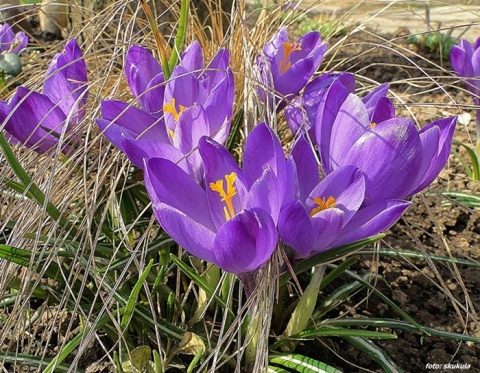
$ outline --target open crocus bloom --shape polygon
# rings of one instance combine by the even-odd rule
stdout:
[[[164,82],[160,67],[150,54],[142,48],[137,46],[128,52],[126,69],[127,79],[133,93],[142,105],[141,109],[120,101],[106,100],[101,102],[102,118],[97,119],[97,123],[109,140],[127,155],[138,168],[144,168],[144,158],[165,158],[179,163],[184,170],[199,180],[202,172],[201,158],[196,150],[199,139],[203,136],[209,136],[219,143],[224,143],[228,135],[232,113],[234,89],[233,74],[228,66],[229,54],[224,50],[220,50],[209,65],[205,67],[200,46],[196,41],[182,55],[181,64],[177,65],[168,81]]]
[[[285,193],[285,160],[280,144],[270,129],[263,124],[258,126],[249,134],[244,152],[245,156],[243,169],[239,168],[231,154],[222,146],[210,138],[202,137],[199,143],[199,152],[205,165],[204,181],[199,184],[177,165],[166,159],[153,158],[145,160],[145,178],[147,191],[153,204],[154,213],[165,231],[188,252],[204,260],[214,263],[226,271],[234,273],[242,277],[262,267],[272,254],[276,246],[278,237],[275,225]],[[266,144],[261,150],[255,147],[259,143]]]
[[[381,92],[385,87],[381,86],[377,95],[369,95],[367,100],[363,101],[353,94],[348,94],[343,102],[339,102],[333,91],[326,97],[325,108],[334,107],[333,114],[326,116],[317,115],[316,130],[317,142],[324,170],[327,175],[345,165],[354,165],[364,173],[366,181],[366,201],[374,201],[392,199],[402,199],[417,193],[426,187],[436,178],[448,159],[456,121],[456,117],[441,119],[431,123],[418,131],[413,122],[407,118],[394,118],[393,106]],[[345,97],[345,90],[337,85],[335,89],[339,88],[339,92]]]
[[[263,54],[257,56],[257,65],[260,70],[261,79],[264,86],[260,88],[259,95],[265,99],[274,93],[277,98],[276,102],[281,101],[279,108],[284,106],[284,98],[289,99],[298,94],[319,67],[323,58],[327,48],[327,44],[321,40],[321,36],[319,32],[313,31],[306,34],[293,42],[289,41],[286,28],[282,28],[263,49]],[[270,92],[265,93],[266,90]]]
[[[44,153],[57,144],[62,133],[66,133],[83,118],[85,113],[84,109],[88,93],[88,85],[86,67],[82,52],[76,41],[72,39],[66,44],[64,52],[56,54],[47,71],[42,94],[19,86],[8,102],[0,101],[0,121],[6,121],[5,128],[12,141],[21,143],[32,148],[40,153]]]
[[[9,24],[4,24],[0,26],[0,53],[6,52],[10,52],[16,54],[17,54],[28,46],[29,38],[24,32],[18,32],[16,35]]]
[[[286,200],[279,215],[278,230],[283,243],[290,247],[293,260],[305,258],[334,247],[359,240],[379,233],[391,226],[401,215],[408,206],[408,202],[397,200],[377,201],[370,207],[365,207],[364,203],[366,187],[364,174],[356,167],[349,165],[338,168],[321,180],[313,148],[303,136],[297,140],[287,161],[289,173],[286,182],[294,185],[295,196],[291,201]]]

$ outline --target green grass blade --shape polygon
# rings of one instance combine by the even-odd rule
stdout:
[[[141,274],[138,280],[134,286],[131,292],[122,317],[121,322],[121,330],[125,330],[127,326],[134,311],[140,291],[141,290],[146,279],[154,263],[152,258]]]
[[[400,368],[391,358],[388,354],[369,340],[357,337],[343,336],[343,338],[349,342],[353,346],[367,354],[369,357],[380,365],[384,372],[389,373],[399,373],[403,372]]]
[[[0,361],[9,364],[13,364],[18,367],[19,366],[26,366],[38,368],[41,368],[51,363],[51,359],[31,355],[18,353],[14,352],[0,352]],[[55,372],[68,372],[70,368],[70,365],[60,364],[55,367]],[[83,373],[83,370],[77,369],[76,372]]]
[[[282,346],[293,341],[313,339],[323,337],[339,337],[348,336],[372,339],[397,339],[397,334],[358,329],[348,329],[335,326],[333,327],[322,327],[315,329],[311,329],[305,330],[289,337],[281,340],[271,345],[271,349],[277,349]]]
[[[32,260],[35,260],[35,255],[32,259],[32,252],[12,246],[0,244],[0,257],[10,262],[18,264],[24,267],[29,268]],[[58,264],[52,261],[48,266],[43,273],[47,277],[54,280],[57,280],[59,269]],[[34,270],[43,269],[38,262],[33,268]]]
[[[316,265],[329,262],[342,257],[355,251],[367,245],[369,245],[383,238],[386,234],[378,234],[380,235],[373,236],[366,239],[362,240],[335,248],[322,253],[296,264],[294,269],[296,275],[310,269]],[[292,274],[288,271],[280,275],[280,286],[283,286],[288,281],[292,278]]]
[[[177,29],[177,33],[174,44],[175,44],[170,57],[169,64],[170,71],[173,71],[174,67],[177,65],[182,48],[183,50],[183,45],[185,38],[187,24],[189,11],[190,0],[182,0],[181,3],[180,17]]]
[[[425,257],[421,252],[415,251],[403,250],[381,249],[363,249],[358,252],[358,255],[374,255],[387,256],[395,258],[404,257],[419,259],[424,259]],[[463,265],[476,267],[480,267],[480,262],[466,259],[451,258],[451,257],[432,254],[429,253],[428,256],[432,261],[452,263]]]
[[[356,274],[350,271],[345,271],[349,276],[359,282],[370,290],[389,306],[391,309],[404,319],[416,327],[421,333],[430,334],[426,330],[409,315],[398,306],[391,300],[375,287]],[[335,267],[334,264],[330,266]]]
[[[456,145],[462,146],[467,152],[470,158],[471,164],[471,176],[473,180],[480,181],[480,161],[479,157],[475,151],[475,150],[471,148],[467,145],[457,140],[452,140],[452,143]]]
[[[342,372],[326,364],[305,356],[298,354],[277,354],[269,356],[269,362],[283,366],[287,368],[293,369],[297,372],[306,373],[340,373]]]
[[[211,297],[213,296],[216,302],[221,306],[223,310],[227,310],[231,316],[235,316],[230,308],[228,308],[224,302],[221,297],[214,293],[214,289],[211,288],[207,280],[199,275],[189,266],[173,254],[171,254],[170,257],[171,259],[184,274],[194,282],[202,289]]]
[[[273,366],[268,366],[267,371],[267,373],[291,373],[291,371],[288,371],[282,368]]]
[[[475,208],[480,207],[480,196],[475,194],[460,192],[442,192],[441,194],[443,195],[454,199],[459,203],[466,206],[471,208]],[[446,202],[447,205],[451,205],[451,202],[447,201]]]
[[[46,211],[50,217],[54,220],[71,235],[75,236],[77,232],[75,227],[71,224],[51,202],[48,202],[46,196],[41,190],[31,179],[14,154],[3,132],[0,132],[0,146],[9,165],[25,188],[26,191],[26,195],[31,195],[36,202],[42,207],[45,207]]]
[[[411,332],[418,332],[418,329],[407,322],[399,320],[383,318],[344,318],[346,319],[324,320],[322,323],[326,325],[330,325],[343,327],[356,326],[363,326],[361,327],[369,326],[377,328],[382,328],[399,329]],[[432,336],[444,338],[448,338],[454,340],[460,340],[480,344],[480,338],[466,335],[464,334],[446,331],[424,326],[423,328]]]

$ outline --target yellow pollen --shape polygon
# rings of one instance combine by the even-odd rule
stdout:
[[[227,189],[225,193],[223,180],[221,178],[215,182],[210,182],[210,189],[218,193],[222,197],[221,201],[224,201],[226,205],[224,208],[225,217],[227,221],[235,216],[232,200],[236,193],[236,187],[234,186],[237,176],[238,175],[234,172],[224,176],[227,184]]]
[[[178,122],[180,114],[185,110],[185,106],[181,105],[179,105],[179,110],[177,111],[175,103],[175,98],[172,98],[169,103],[165,104],[163,107],[164,112],[170,113],[170,114],[174,116],[174,121],[177,122]]]
[[[314,197],[313,199],[314,203],[319,206],[312,209],[309,216],[311,217],[318,213],[319,212],[330,208],[334,208],[336,205],[336,201],[334,197],[331,196],[327,199],[318,197]]]
[[[292,52],[301,50],[301,46],[300,44],[296,42],[292,43],[284,42],[283,45],[284,52],[284,56],[283,60],[280,61],[279,66],[280,72],[282,75],[288,71],[292,65],[290,59]]]
[[[377,123],[373,122],[370,123],[370,128],[372,129],[376,127],[377,125]]]
[[[169,129],[168,132],[168,133],[173,141],[174,137],[174,130]]]

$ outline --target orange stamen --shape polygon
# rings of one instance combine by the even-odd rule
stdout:
[[[284,56],[283,60],[281,60],[279,64],[279,68],[280,72],[282,75],[288,71],[292,65],[290,59],[291,54],[295,51],[299,51],[301,50],[301,46],[300,44],[296,42],[292,43],[284,42],[283,44]]]
[[[234,185],[237,177],[237,173],[233,172],[228,175],[225,175],[225,179],[227,184],[227,191],[224,190],[224,184],[222,179],[220,179],[215,182],[210,182],[210,189],[218,193],[222,197],[221,201],[224,201],[226,205],[224,208],[225,217],[227,221],[234,217],[235,213],[232,200],[237,193]]]
[[[336,205],[336,201],[334,197],[330,196],[328,199],[318,197],[314,197],[313,199],[314,203],[319,206],[312,209],[309,216],[311,217],[318,213],[319,212],[325,210],[329,208],[334,208]]]

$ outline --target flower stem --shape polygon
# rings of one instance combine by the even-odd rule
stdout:
[[[181,7],[179,23],[175,40],[175,46],[170,57],[169,68],[172,72],[178,62],[180,53],[182,49],[185,38],[187,23],[188,19],[190,0],[182,0]]]
[[[53,220],[58,222],[60,226],[69,232],[69,235],[75,235],[76,229],[61,213],[52,203],[48,201],[45,195],[41,190],[31,179],[16,157],[11,148],[3,132],[0,132],[0,147],[2,150],[8,163],[18,178],[25,189],[25,195],[35,200],[40,206],[45,207],[48,214]]]
[[[158,28],[158,26],[149,6],[145,0],[139,0],[142,7],[144,11],[155,39],[160,56],[161,63],[164,76],[164,80],[166,80],[170,77],[171,73],[170,67],[168,61],[165,48],[166,43]]]

